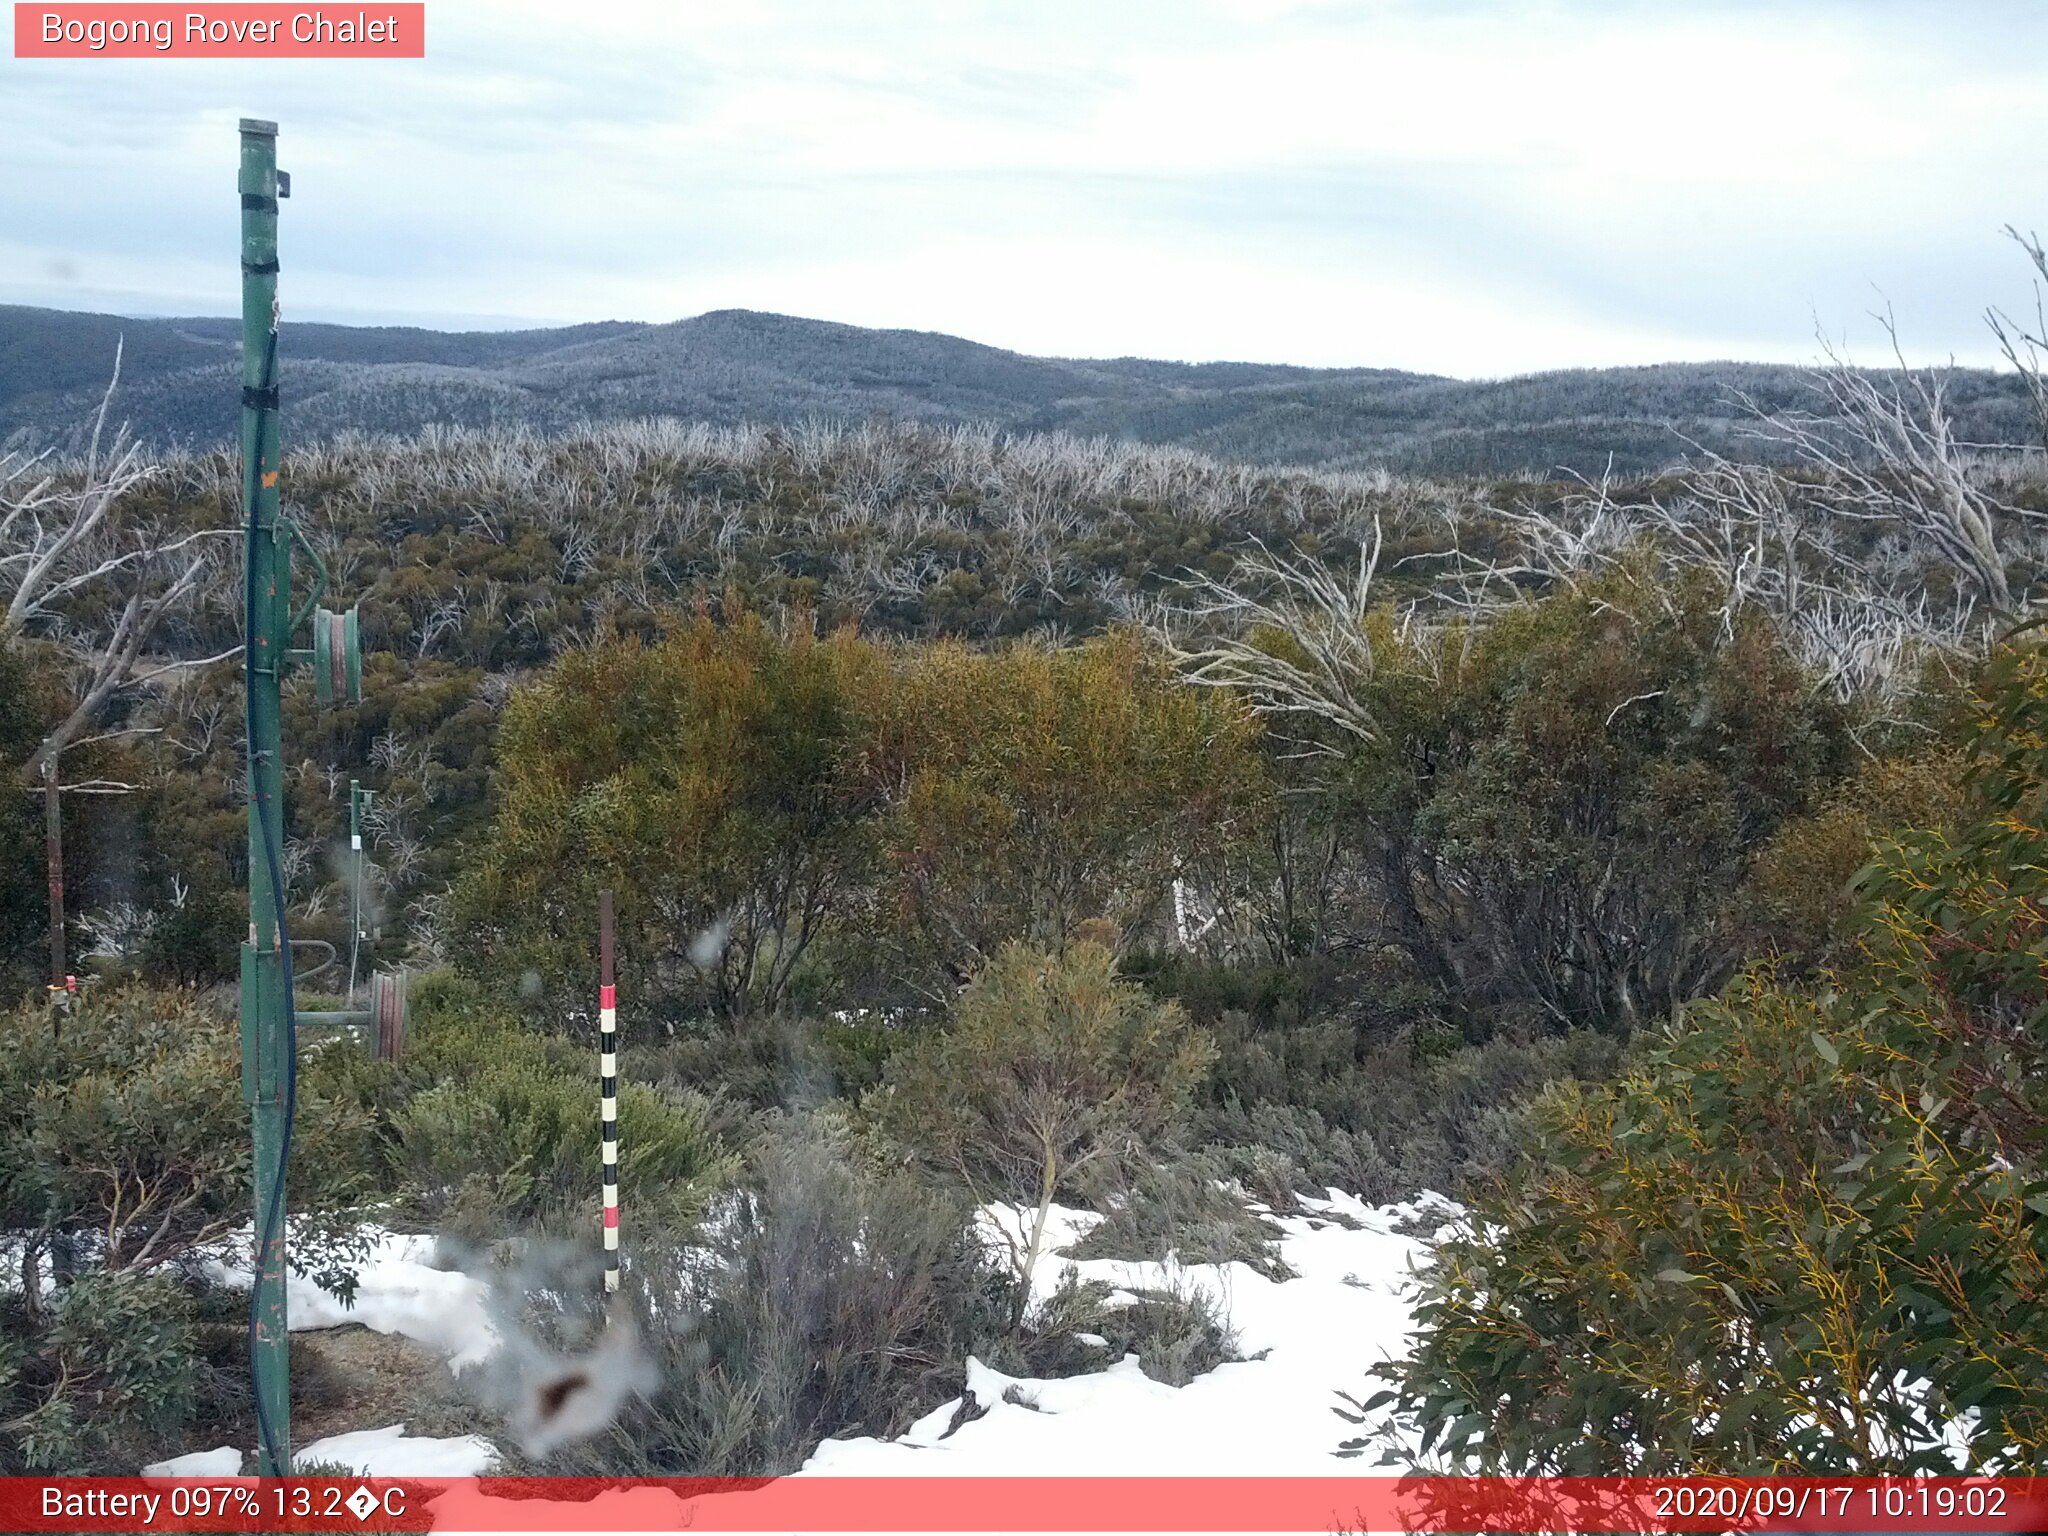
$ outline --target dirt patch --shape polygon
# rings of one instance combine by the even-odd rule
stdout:
[[[414,1434],[457,1433],[440,1426],[452,1418],[468,1418],[445,1364],[437,1353],[401,1335],[379,1333],[357,1325],[299,1333],[292,1336],[292,1439],[299,1449],[329,1435],[404,1422]]]

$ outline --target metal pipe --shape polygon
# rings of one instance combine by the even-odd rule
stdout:
[[[244,1096],[251,1112],[256,1247],[251,1308],[251,1365],[259,1431],[258,1472],[265,1476],[289,1475],[290,1459],[284,1188],[293,1066],[288,955],[280,944],[274,865],[282,843],[281,676],[287,662],[290,577],[289,541],[280,534],[278,510],[279,427],[276,400],[277,174],[274,123],[245,119],[239,124],[242,294],[242,447],[246,504],[245,633],[250,930],[242,950],[241,1027]]]

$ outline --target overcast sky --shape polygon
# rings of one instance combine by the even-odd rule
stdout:
[[[139,313],[234,313],[236,118],[280,120],[280,162],[296,178],[282,233],[286,316],[356,322],[487,325],[681,317],[728,306],[949,332],[1032,353],[1394,366],[1469,376],[1680,358],[1809,359],[1816,325],[1877,361],[1873,309],[1889,302],[1914,360],[1993,361],[1982,310],[2027,301],[2024,265],[2001,226],[2048,227],[2048,5],[2034,0],[1807,0],[1803,3],[1462,3],[1458,0],[670,0],[429,0],[425,61],[0,60],[0,301]]]

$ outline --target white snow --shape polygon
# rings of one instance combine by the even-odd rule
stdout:
[[[360,1476],[393,1478],[414,1477],[470,1477],[485,1474],[496,1459],[497,1451],[489,1441],[477,1436],[435,1438],[406,1436],[404,1423],[379,1429],[351,1432],[327,1437],[295,1450],[292,1460],[296,1469],[316,1463],[347,1465]]]
[[[239,1475],[243,1462],[243,1452],[233,1446],[222,1446],[212,1450],[193,1452],[146,1465],[142,1468],[141,1475],[145,1477],[177,1478],[196,1477],[231,1477]]]
[[[1277,1217],[1280,1256],[1297,1278],[1275,1282],[1246,1266],[1042,1258],[1033,1279],[1034,1304],[1056,1289],[1066,1271],[1124,1290],[1202,1291],[1223,1305],[1245,1356],[1177,1388],[1149,1379],[1134,1354],[1091,1374],[1044,1380],[1007,1377],[977,1360],[969,1361],[967,1390],[985,1414],[946,1434],[962,1405],[957,1399],[933,1411],[893,1442],[867,1438],[826,1441],[804,1467],[805,1473],[839,1475],[1330,1475],[1367,1470],[1377,1458],[1377,1447],[1358,1460],[1337,1455],[1341,1443],[1370,1431],[1336,1416],[1340,1391],[1362,1399],[1377,1390],[1372,1367],[1405,1351],[1412,1324],[1411,1268],[1426,1252],[1427,1242],[1395,1231],[1396,1224],[1450,1222],[1459,1208],[1431,1191],[1400,1205],[1374,1208],[1332,1189],[1325,1200],[1304,1200],[1304,1215]],[[1100,1220],[1086,1212],[1055,1208],[1047,1227],[1055,1255]],[[1015,1236],[1028,1213],[996,1209],[984,1214],[989,1230]]]
[[[357,1271],[357,1288],[352,1306],[307,1278],[292,1273],[287,1280],[288,1327],[293,1333],[357,1324],[373,1331],[409,1337],[443,1354],[452,1370],[483,1361],[498,1347],[498,1337],[487,1316],[487,1285],[471,1275],[433,1267],[434,1238],[371,1229],[372,1246]],[[480,1436],[412,1437],[401,1424],[331,1436],[294,1450],[294,1466],[318,1462],[350,1465],[359,1475],[389,1477],[462,1477],[482,1475],[498,1457],[496,1447]],[[144,1475],[173,1476],[230,1475],[241,1467],[242,1453],[228,1446],[151,1465]],[[244,1288],[251,1284],[248,1269],[214,1261],[209,1268],[219,1282]]]
[[[1206,1294],[1227,1317],[1241,1356],[1177,1388],[1153,1381],[1132,1354],[1090,1373],[1053,1379],[1014,1378],[969,1358],[965,1394],[932,1410],[897,1439],[828,1439],[801,1472],[834,1475],[1118,1476],[1337,1475],[1375,1471],[1384,1447],[1412,1462],[1416,1449],[1378,1414],[1362,1425],[1337,1416],[1380,1389],[1372,1368],[1405,1352],[1413,1326],[1414,1270],[1464,1212],[1431,1190],[1399,1204],[1375,1208],[1332,1188],[1322,1200],[1302,1199],[1300,1214],[1268,1217],[1280,1231],[1276,1251],[1293,1278],[1275,1281],[1244,1265],[1068,1258],[1064,1254],[1104,1218],[1082,1210],[1052,1207],[1031,1289],[1037,1307],[1071,1274],[1131,1301],[1140,1290]],[[433,1239],[377,1231],[353,1307],[298,1276],[289,1285],[290,1324],[295,1331],[354,1323],[427,1343],[457,1367],[484,1360],[501,1346],[487,1315],[484,1282],[432,1266]],[[487,1472],[498,1452],[482,1437],[412,1438],[401,1424],[329,1437],[299,1449],[294,1461],[341,1463],[369,1476],[464,1477]],[[242,1470],[243,1452],[225,1446],[150,1464],[144,1476],[228,1476]],[[1030,1211],[992,1206],[978,1216],[982,1238],[998,1255],[1018,1252],[1029,1230]],[[1959,1420],[1945,1438],[1958,1454],[1970,1425]],[[221,1279],[246,1286],[249,1276],[215,1265]],[[1363,1454],[1340,1455],[1344,1442],[1364,1440]],[[1078,1333],[1075,1340],[1103,1349],[1101,1335]]]
[[[382,1428],[338,1434],[294,1449],[294,1469],[320,1464],[345,1466],[361,1476],[448,1478],[479,1476],[490,1470],[498,1455],[495,1445],[480,1436],[436,1437],[408,1437],[403,1423]],[[141,1476],[155,1478],[233,1477],[241,1474],[246,1459],[243,1451],[229,1445],[210,1450],[189,1453],[144,1466]]]
[[[1000,1255],[1020,1253],[1027,1243],[1035,1211],[1030,1208],[1004,1205],[982,1207],[975,1216],[978,1234],[983,1244],[990,1252]],[[1041,1255],[1057,1254],[1070,1247],[1103,1221],[1105,1217],[1093,1212],[1054,1205],[1049,1208],[1041,1241]],[[1039,1285],[1035,1276],[1033,1289],[1035,1298],[1057,1287],[1057,1278],[1048,1286]]]
[[[936,1408],[893,1442],[867,1438],[826,1441],[803,1472],[836,1475],[1323,1475],[1368,1471],[1377,1460],[1378,1445],[1357,1460],[1339,1457],[1340,1443],[1371,1432],[1336,1416],[1340,1392],[1362,1399],[1377,1389],[1371,1367],[1404,1351],[1412,1324],[1412,1271],[1429,1242],[1394,1230],[1398,1224],[1435,1228],[1460,1216],[1458,1207],[1431,1191],[1396,1206],[1372,1207],[1332,1189],[1323,1200],[1303,1200],[1303,1214],[1271,1218],[1280,1231],[1278,1254],[1295,1278],[1276,1282],[1244,1265],[1072,1259],[1062,1255],[1103,1218],[1089,1212],[1054,1206],[1033,1280],[1033,1305],[1044,1302],[1069,1271],[1128,1296],[1138,1291],[1202,1292],[1219,1302],[1244,1355],[1176,1389],[1145,1377],[1135,1354],[1084,1375],[1044,1380],[1008,1377],[976,1359],[967,1361],[967,1389],[982,1414],[948,1435],[962,1400]],[[293,1330],[356,1323],[428,1343],[457,1366],[486,1358],[500,1343],[487,1317],[483,1282],[431,1266],[432,1239],[379,1232],[352,1309],[305,1280],[292,1279],[289,1303]],[[483,1473],[497,1453],[482,1437],[412,1438],[398,1425],[330,1437],[299,1449],[294,1460],[346,1463],[363,1475],[455,1477]],[[1028,1232],[1029,1212],[1004,1207],[981,1212],[981,1232],[994,1251],[1006,1252]],[[225,1447],[151,1467],[160,1476],[175,1468],[237,1454]]]
[[[289,1274],[287,1288],[288,1327],[293,1332],[357,1324],[378,1332],[404,1335],[438,1351],[457,1370],[488,1358],[499,1342],[487,1315],[485,1282],[463,1273],[433,1267],[435,1238],[372,1229],[373,1245],[357,1272],[357,1289],[352,1306],[306,1277]],[[249,1270],[215,1262],[212,1273],[223,1283],[245,1288],[250,1282]]]

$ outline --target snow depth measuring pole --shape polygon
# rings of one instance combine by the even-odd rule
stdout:
[[[605,1263],[604,1289],[609,1293],[619,1290],[618,1246],[620,1213],[618,1196],[617,1063],[614,895],[609,888],[600,893],[600,1096],[603,1240]]]

